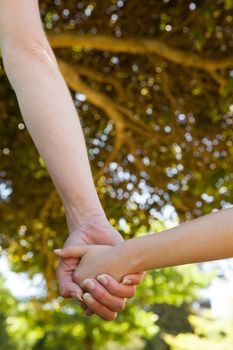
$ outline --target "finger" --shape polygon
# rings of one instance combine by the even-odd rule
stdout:
[[[117,296],[121,298],[132,298],[135,294],[135,288],[132,284],[132,286],[128,285],[124,285],[121,283],[120,283],[110,276],[106,274],[102,274],[97,277],[97,279],[105,288],[109,293],[115,296]],[[92,293],[93,296],[95,297],[96,296]]]
[[[89,309],[88,308],[85,312],[85,315],[87,316],[91,316],[95,313],[93,312]]]
[[[82,298],[83,292],[81,288],[76,284],[72,282],[69,282],[65,283],[65,279],[63,279],[64,285],[62,282],[59,286],[59,292],[62,297],[67,298],[72,298],[77,299],[80,301],[84,300]]]
[[[125,306],[125,301],[124,297],[122,298],[112,295],[97,281],[94,279],[85,279],[83,283],[85,290],[89,292],[95,300],[107,308],[112,311],[119,312],[123,310]]]
[[[93,313],[83,301],[82,303],[81,301],[80,306],[84,311],[84,313],[86,316],[90,316],[94,314]]]
[[[78,262],[77,260],[67,259],[61,259],[59,263],[59,266],[57,270],[57,276],[59,288],[60,295],[65,298],[72,298],[70,297],[77,298],[78,300],[82,300],[83,291],[79,285],[73,282],[72,275],[73,271],[76,266]]]
[[[80,306],[85,312],[88,308],[87,305],[83,302],[82,303],[81,301]]]
[[[62,249],[55,249],[54,251],[55,255],[56,255],[62,258],[80,258],[87,253],[88,249],[88,247],[87,246],[79,245],[81,246],[69,247]]]
[[[122,282],[122,284],[127,285],[139,285],[142,281],[145,276],[145,272],[143,272],[141,273],[128,275],[123,277]]]
[[[110,310],[98,302],[88,293],[84,293],[83,297],[86,304],[91,311],[99,316],[103,319],[108,321],[115,320],[117,316],[117,313]]]
[[[70,296],[71,297],[75,299],[78,299],[79,301],[83,301],[83,292],[81,288],[77,285],[74,283],[72,282],[68,284],[67,288],[68,292],[69,290]]]

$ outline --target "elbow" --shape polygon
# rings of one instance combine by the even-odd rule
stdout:
[[[8,43],[8,45],[4,47],[3,55],[4,63],[6,64],[17,65],[20,61],[25,59],[26,57],[32,60],[36,60],[42,63],[55,67],[57,64],[55,56],[51,48],[47,42],[41,42],[25,40],[26,41],[15,43]]]
[[[31,79],[32,74],[46,73],[46,75],[54,76],[59,71],[58,66],[56,60],[52,50],[48,44],[39,44],[35,42],[22,42],[13,46],[9,45],[5,46],[3,54],[3,63],[9,80],[11,84],[16,91],[19,91],[27,79]]]

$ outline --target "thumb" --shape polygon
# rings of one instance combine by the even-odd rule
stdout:
[[[61,249],[55,249],[54,251],[55,255],[60,257],[63,258],[80,258],[87,253],[89,248],[87,246],[79,245],[81,246],[72,247],[68,247]]]

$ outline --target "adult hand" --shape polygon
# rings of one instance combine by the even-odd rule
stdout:
[[[118,312],[123,310],[125,306],[125,300],[134,296],[135,292],[135,286],[139,284],[142,280],[145,274],[138,274],[127,276],[127,279],[130,278],[132,282],[131,281],[131,286],[120,283],[110,276],[105,274],[103,279],[102,275],[97,277],[97,280],[92,278],[86,279],[84,283],[85,288],[84,301],[86,301],[81,303],[81,307],[86,310],[85,315],[90,316],[94,313],[106,320],[114,320],[116,317]],[[103,287],[98,283],[100,282]]]
[[[86,314],[89,315],[94,312],[105,320],[112,320],[116,318],[116,312],[123,310],[125,303],[125,298],[133,297],[135,293],[135,285],[139,284],[143,277],[143,273],[138,275],[134,275],[126,276],[124,280],[127,284],[122,284],[109,277],[107,284],[103,286],[98,280],[89,279],[84,282],[85,291],[88,291],[89,296],[82,305],[83,308],[88,307]],[[105,217],[97,215],[92,215],[92,217],[84,220],[83,223],[80,223],[80,227],[71,233],[65,243],[64,247],[73,247],[78,245],[93,244],[97,244],[116,245],[123,241],[122,237],[109,223]],[[57,275],[60,293],[63,297],[68,298],[73,297],[82,300],[83,291],[82,288],[73,281],[73,274],[79,262],[79,259],[70,258],[66,259],[60,259]]]

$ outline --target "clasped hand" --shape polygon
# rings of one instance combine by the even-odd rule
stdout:
[[[62,250],[55,250],[56,255],[62,258],[68,258],[81,259],[73,274],[73,280],[80,286],[85,290],[85,285],[84,281],[87,279],[95,278],[99,281],[104,284],[106,278],[106,281],[109,275],[119,282],[122,282],[123,277],[128,274],[135,272],[126,251],[124,243],[117,246],[101,245],[90,245],[73,247],[69,247]]]
[[[128,272],[124,269],[128,262],[124,263],[124,259],[117,256],[119,250],[113,250],[113,246],[117,247],[123,240],[122,236],[105,220],[90,221],[71,234],[65,244],[63,250],[56,251],[56,255],[61,257],[57,274],[60,292],[63,297],[69,298],[71,297],[84,300],[81,304],[82,308],[86,310],[86,315],[90,315],[94,313],[106,320],[112,320],[116,318],[118,312],[123,310],[125,305],[125,298],[130,298],[134,296],[135,292],[135,285],[139,284],[143,278],[144,274],[131,274],[125,277],[123,283],[119,283]],[[103,256],[106,259],[102,260]],[[92,244],[98,246],[91,246]]]

